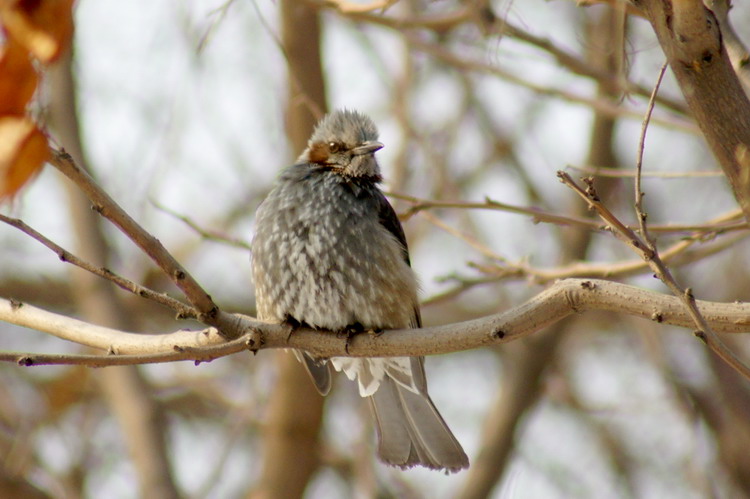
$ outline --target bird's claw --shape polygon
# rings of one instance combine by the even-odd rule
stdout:
[[[289,328],[288,334],[287,335],[286,342],[289,343],[293,334],[302,327],[302,324],[295,319],[291,317],[287,317],[283,323],[285,325]]]
[[[377,337],[383,333],[383,329],[377,328],[366,329],[361,323],[357,323],[350,325],[338,332],[338,336],[346,338],[345,347],[345,352],[349,355],[349,348],[355,336],[364,333]]]
[[[356,323],[347,326],[342,330],[338,333],[339,337],[343,337],[346,339],[345,344],[345,352],[349,355],[349,347],[354,337],[359,334],[365,332],[365,328],[360,323]]]

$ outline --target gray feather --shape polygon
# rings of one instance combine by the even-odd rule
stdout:
[[[330,391],[332,384],[331,370],[330,366],[325,359],[317,359],[306,353],[295,350],[294,353],[298,360],[303,364],[315,387],[321,396],[326,396]]]
[[[256,230],[252,245],[254,275],[258,316],[263,320],[300,324],[319,329],[341,332],[356,325],[367,330],[383,330],[421,326],[416,277],[410,266],[408,249],[403,229],[394,210],[378,187],[382,175],[374,154],[381,146],[375,125],[368,117],[353,111],[338,111],[326,116],[316,127],[307,147],[296,164],[284,170],[256,215]],[[468,459],[428,396],[422,358],[404,358],[386,359],[332,358],[330,364],[360,382],[360,393],[369,399],[375,416],[379,442],[378,455],[385,463],[405,467],[417,465],[453,471],[468,467]],[[326,361],[298,353],[319,392],[326,395],[331,385],[331,371]]]
[[[385,378],[376,393],[370,397],[371,408],[375,418],[378,437],[378,455],[386,463],[405,468],[420,465],[435,469],[444,469],[449,472],[455,472],[468,467],[469,461],[467,456],[438,411],[426,391],[414,392],[397,383],[393,379]],[[414,358],[422,366],[423,358]]]

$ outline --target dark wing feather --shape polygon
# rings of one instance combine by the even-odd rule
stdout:
[[[395,211],[383,194],[378,190],[378,194],[377,198],[378,204],[378,213],[379,221],[401,244],[403,248],[403,255],[406,262],[410,265],[408,247],[404,231],[402,226]]]
[[[402,246],[404,259],[409,266],[410,262],[408,247],[404,231],[402,226],[394,209],[388,201],[381,191],[377,190],[378,214],[380,224],[390,232]],[[419,328],[422,326],[420,309],[415,305],[414,313],[415,323],[413,326]]]

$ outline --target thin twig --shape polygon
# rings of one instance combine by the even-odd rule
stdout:
[[[562,171],[558,171],[558,176],[562,182],[582,197],[596,213],[612,227],[614,235],[625,242],[632,248],[639,253],[654,271],[657,277],[665,283],[675,296],[681,299],[694,324],[698,329],[696,335],[706,343],[710,349],[729,365],[750,380],[750,369],[730,351],[717,336],[695,305],[695,300],[690,289],[683,290],[678,284],[667,267],[662,261],[657,252],[653,249],[634,232],[619,221],[601,202],[597,197],[590,178],[583,181],[589,186],[585,190],[576,184],[568,174]]]
[[[438,282],[444,282],[450,280],[458,283],[451,288],[437,293],[422,300],[421,305],[423,307],[431,306],[456,297],[465,291],[473,288],[477,286],[496,283],[501,279],[494,277],[466,278],[458,276],[449,276],[451,277],[438,279]]]
[[[506,263],[505,266],[469,264],[469,266],[477,269],[486,274],[497,276],[492,281],[497,281],[510,278],[524,278],[536,284],[542,284],[563,278],[582,277],[620,278],[641,274],[649,268],[648,263],[639,258],[633,260],[608,263],[591,263],[579,261],[562,266],[550,268],[539,268],[530,266],[523,263]],[[680,266],[685,265],[722,251],[732,246],[741,240],[747,238],[750,234],[743,234],[736,237],[723,240],[719,243],[699,250],[687,251],[697,242],[701,239],[697,237],[686,239],[678,242],[661,253],[661,257],[664,262],[671,262],[680,259],[672,265]]]
[[[208,12],[207,17],[212,17],[209,25],[202,36],[200,38],[195,51],[199,54],[204,50],[208,43],[215,33],[220,24],[224,21],[230,8],[235,1],[236,0],[227,0],[220,6]]]
[[[413,204],[399,216],[403,220],[407,220],[421,211],[437,208],[472,209],[494,210],[532,216],[535,222],[541,222],[562,225],[580,226],[595,230],[602,228],[601,224],[591,220],[549,213],[537,208],[516,206],[486,198],[484,202],[442,201],[423,199],[401,193],[387,192],[386,194],[390,197],[406,201]]]
[[[308,109],[317,121],[325,115],[325,111],[317,101],[307,93],[303,91],[304,87],[301,82],[299,76],[291,70],[292,66],[290,63],[290,72],[288,73],[289,83],[296,92],[295,98]],[[271,23],[260,9],[257,1],[252,1],[251,4],[260,23],[267,34],[272,40],[288,65],[291,58],[285,45]]]
[[[566,168],[574,169],[587,175],[615,178],[634,178],[637,172],[623,170],[619,168],[585,165],[578,165],[568,164]],[[719,170],[711,171],[677,172],[652,171],[641,172],[641,177],[670,179],[693,178],[711,178],[722,177],[725,175]]]
[[[142,297],[166,306],[177,312],[177,319],[192,319],[197,318],[198,313],[196,309],[185,304],[167,295],[138,284],[119,275],[104,267],[98,267],[80,258],[53,242],[21,220],[0,214],[0,221],[16,228],[33,238],[57,254],[60,260],[71,264],[110,281],[122,289]]]
[[[635,210],[639,224],[640,232],[644,240],[652,250],[656,251],[655,245],[649,236],[647,224],[647,214],[643,209],[643,201],[644,193],[641,188],[641,176],[646,135],[654,107],[656,97],[668,64],[665,62],[662,66],[649,100],[646,114],[642,123],[641,131],[638,145],[635,182],[634,188],[635,190]]]
[[[558,47],[548,39],[536,36],[514,25],[506,18],[497,17],[489,19],[483,5],[481,13],[476,5],[469,4],[463,5],[447,13],[439,12],[400,17],[371,13],[367,5],[359,9],[342,10],[339,6],[339,2],[309,1],[313,6],[337,9],[340,13],[357,22],[364,22],[397,30],[402,33],[408,30],[429,30],[438,33],[444,33],[466,24],[479,22],[486,31],[486,35],[497,34],[514,38],[549,54],[557,64],[568,69],[571,73],[593,79],[603,85],[620,89],[625,92],[648,96],[647,88],[632,81],[613,76],[607,72],[598,70],[579,57]],[[665,107],[677,113],[686,114],[686,106],[676,99],[660,98],[659,102]],[[486,67],[480,66],[477,71],[485,71]]]
[[[413,204],[398,216],[402,220],[407,220],[419,212],[426,210],[446,208],[466,210],[490,210],[521,214],[532,217],[534,223],[549,223],[566,226],[574,226],[586,228],[593,230],[605,230],[606,225],[591,219],[562,215],[547,212],[539,208],[519,206],[504,203],[488,198],[483,202],[429,200],[395,192],[386,192],[389,197],[406,201]],[[749,224],[742,217],[742,210],[733,210],[708,222],[696,224],[663,224],[650,226],[650,231],[665,233],[694,232],[721,233],[747,229]],[[639,225],[629,225],[630,229],[637,229]]]
[[[534,46],[548,53],[561,65],[568,69],[574,74],[588,77],[597,81],[603,87],[614,88],[623,93],[636,94],[645,97],[650,94],[648,88],[627,79],[625,75],[621,74],[614,75],[610,72],[596,67],[586,60],[559,48],[547,38],[538,37],[514,25],[507,19],[498,19],[495,23],[499,32]],[[689,114],[684,102],[675,99],[664,98],[658,98],[658,102],[665,108],[683,115]]]
[[[457,285],[450,289],[433,297],[428,298],[424,303],[430,303],[452,297],[477,285],[512,279],[524,279],[535,284],[543,284],[560,279],[580,277],[598,277],[607,278],[631,276],[641,273],[650,268],[649,263],[641,258],[636,260],[607,263],[574,262],[567,265],[549,268],[540,268],[529,265],[523,261],[513,262],[500,255],[476,239],[449,225],[436,216],[422,213],[423,217],[437,227],[465,242],[486,257],[500,263],[494,264],[468,262],[468,266],[490,276],[477,279],[452,279],[458,281]],[[696,244],[723,232],[722,228],[727,221],[743,216],[741,210],[734,210],[708,221],[707,225],[699,228],[714,227],[718,230],[708,234],[697,229],[691,236],[682,238],[662,252],[661,260],[672,262],[680,258],[678,265],[684,265],[720,252],[732,246],[750,234],[741,234],[705,248],[688,253],[689,249]],[[691,226],[685,226],[687,233]]]
[[[178,213],[162,205],[152,198],[151,203],[159,210],[181,221],[192,229],[204,239],[224,243],[234,247],[249,250],[251,249],[251,245],[247,242],[241,239],[233,238],[215,231],[201,227],[200,225],[189,217]]]
[[[101,367],[148,364],[184,361],[193,361],[196,365],[245,350],[254,350],[252,343],[254,339],[252,333],[219,345],[206,345],[198,347],[176,347],[170,352],[147,354],[106,355],[86,354],[49,354],[18,352],[0,352],[0,362],[14,362],[21,366],[27,367],[49,365],[79,365],[94,368]]]
[[[228,338],[234,339],[245,333],[237,328],[237,322],[228,314],[220,310],[209,295],[192,276],[166,249],[159,240],[144,229],[131,217],[93,180],[89,174],[79,167],[67,152],[52,148],[50,163],[79,187],[92,203],[93,209],[110,221],[156,263],[184,294],[187,299],[198,311],[197,319],[205,324],[215,327]]]
[[[592,98],[580,95],[561,89],[535,83],[518,76],[517,74],[488,63],[452,51],[441,44],[424,41],[422,38],[411,34],[406,34],[405,40],[411,48],[423,52],[448,65],[456,68],[461,71],[469,71],[494,75],[512,84],[519,85],[541,95],[551,96],[562,100],[587,106],[604,116],[634,118],[642,116],[635,110],[616,105],[604,98]],[[694,123],[667,117],[653,118],[653,123],[668,129],[675,129],[694,134],[700,134],[699,130]]]
[[[452,227],[444,222],[439,218],[428,212],[422,212],[420,215],[434,225],[440,228],[446,232],[465,242],[470,246],[486,257],[496,261],[507,262],[507,260],[487,246],[476,239]]]
[[[635,184],[635,209],[644,243],[647,244],[652,253],[650,263],[655,270],[657,275],[670,289],[677,296],[682,296],[688,310],[699,329],[695,335],[701,339],[721,358],[741,374],[750,380],[750,368],[744,365],[718,337],[697,308],[691,288],[682,289],[661,259],[654,241],[650,237],[648,232],[647,215],[643,208],[642,204],[644,193],[641,189],[641,175],[645,145],[645,139],[656,96],[668,64],[666,61],[662,66],[650,99],[646,115],[642,124],[637,156]]]

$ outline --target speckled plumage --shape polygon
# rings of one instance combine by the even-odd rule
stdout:
[[[417,280],[410,266],[404,233],[393,209],[377,186],[382,177],[373,152],[381,148],[375,126],[369,118],[354,111],[336,111],[320,121],[298,163],[283,171],[272,191],[258,209],[252,249],[258,316],[264,320],[305,324],[314,328],[341,331],[354,326],[376,330],[421,326],[417,296]],[[406,467],[418,465],[455,471],[468,466],[468,459],[428,397],[422,357],[380,359],[332,358],[331,365],[358,381],[360,394],[371,401],[379,438],[379,455],[386,463]],[[324,394],[331,384],[328,367],[308,357],[303,357],[319,390]]]
[[[257,213],[255,239],[252,250],[255,261],[263,263],[254,270],[261,276],[256,283],[261,298],[258,304],[259,314],[265,318],[278,319],[290,316],[313,327],[337,330],[358,322],[367,328],[396,328],[417,325],[414,319],[416,303],[416,279],[403,257],[403,247],[394,235],[380,223],[378,213],[391,209],[381,192],[370,182],[343,177],[330,170],[306,163],[295,165],[283,172],[276,187],[269,195]],[[379,242],[372,245],[373,238]],[[352,268],[359,270],[350,274]]]

